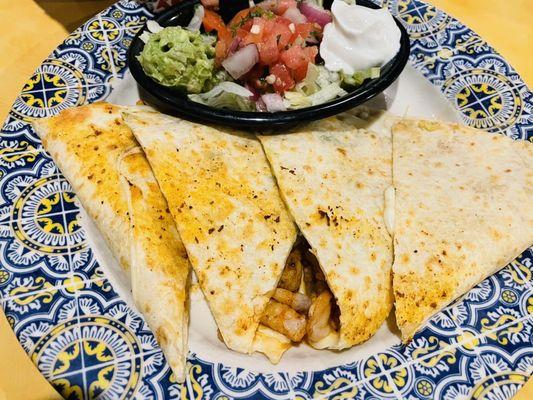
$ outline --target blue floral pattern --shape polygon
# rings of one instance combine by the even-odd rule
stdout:
[[[320,371],[261,373],[202,359],[202,355],[189,354],[186,383],[178,385],[143,317],[127,305],[106,278],[79,222],[80,212],[71,189],[44,151],[31,125],[31,119],[56,114],[66,108],[105,99],[111,93],[114,83],[127,72],[126,53],[133,36],[151,15],[145,7],[132,0],[121,0],[74,31],[42,64],[22,88],[0,132],[0,299],[8,320],[23,347],[42,373],[66,398],[147,399],[286,399],[372,399],[403,398],[408,399],[511,398],[533,373],[533,254],[530,248],[500,272],[487,279],[431,319],[408,345],[398,344],[366,358]],[[399,18],[410,34],[411,48],[410,63],[438,88],[458,112],[465,124],[522,140],[533,140],[532,94],[510,65],[481,38],[454,18],[431,5],[418,0],[374,0]]]

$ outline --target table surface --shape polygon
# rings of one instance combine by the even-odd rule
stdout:
[[[10,57],[3,57],[0,67],[0,76],[3,78],[0,83],[0,116],[6,114],[24,82],[41,62],[70,32],[87,19],[113,2],[109,0],[2,0],[0,4],[0,53]],[[533,85],[533,66],[529,58],[533,43],[533,26],[530,19],[533,14],[533,0],[431,0],[432,3],[456,17],[483,37],[499,51],[518,71],[529,86]],[[20,400],[55,399],[60,397],[47,383],[24,353],[11,330],[4,316],[0,314],[0,400]],[[533,378],[516,396],[516,400],[533,399]]]

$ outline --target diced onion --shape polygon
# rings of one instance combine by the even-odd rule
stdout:
[[[228,57],[221,63],[225,70],[235,79],[237,79],[251,70],[255,64],[259,61],[259,54],[257,48],[255,44],[249,44]]]
[[[149,32],[145,31],[140,35],[140,39],[146,44],[148,41],[151,35]]]
[[[260,8],[271,11],[275,10],[277,8],[279,1],[280,0],[265,0],[260,2],[256,5]]]
[[[317,23],[323,27],[332,21],[332,17],[330,12],[311,3],[307,2],[300,3],[300,10],[302,14],[306,17],[308,21]]]
[[[267,110],[266,106],[260,96],[256,101],[255,103],[256,107],[256,110],[260,112],[266,112]]]
[[[195,8],[195,12],[192,18],[187,27],[187,29],[194,32],[198,32],[200,29],[205,12],[203,5],[199,5]]]
[[[307,22],[307,18],[302,14],[298,8],[288,8],[281,17],[288,19],[295,24],[298,24]]]
[[[261,95],[261,99],[266,107],[267,111],[271,112],[284,111],[286,110],[286,106],[284,102],[282,97],[279,94],[275,93],[269,93]]]
[[[146,30],[140,35],[140,39],[146,44],[153,33],[157,33],[163,30],[164,28],[157,23],[157,22],[153,20],[149,20],[148,22],[147,20],[146,26],[147,30]]]
[[[236,36],[232,41],[229,46],[228,51],[229,54],[233,54],[238,48],[238,47],[242,40],[240,37]]]
[[[148,31],[150,31],[152,33],[157,33],[163,30],[164,28],[157,23],[157,22],[153,20],[149,20],[146,24]]]

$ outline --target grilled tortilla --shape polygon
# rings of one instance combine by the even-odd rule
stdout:
[[[404,341],[408,340],[432,315],[475,285],[507,264],[533,243],[533,215],[527,207],[533,200],[533,145],[525,141],[515,141],[505,136],[492,134],[457,125],[428,121],[403,120],[393,126],[393,174],[396,193],[394,238],[395,260],[393,267],[396,319]]]
[[[132,107],[125,114],[125,119],[143,148],[167,201],[206,299],[225,343],[231,349],[245,353],[262,350],[275,362],[287,345],[287,339],[266,329],[261,329],[256,337],[262,314],[276,286],[296,237],[296,228],[282,201],[259,142],[254,136],[229,130],[222,130],[177,119],[144,108]]]
[[[182,381],[184,377],[188,326],[187,288],[189,265],[184,248],[150,167],[133,135],[122,119],[119,107],[104,103],[96,103],[91,105],[66,110],[58,116],[35,121],[34,125],[43,142],[43,146],[52,156],[62,172],[71,184],[78,198],[101,232],[118,261],[125,270],[131,272],[133,298],[152,329],[176,377]]]
[[[354,128],[352,124],[343,121],[348,116],[338,116],[307,125],[288,134],[259,137],[277,180],[283,197],[295,221],[308,242],[323,272],[340,311],[340,329],[337,335],[332,335],[314,346],[341,349],[363,342],[373,335],[388,315],[392,306],[391,272],[392,258],[392,240],[387,231],[384,220],[384,192],[391,184],[391,144],[390,131],[374,132]]]

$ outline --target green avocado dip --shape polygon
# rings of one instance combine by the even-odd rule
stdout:
[[[190,93],[201,93],[209,90],[219,81],[215,74],[215,52],[214,43],[208,41],[205,35],[179,27],[168,27],[150,35],[138,59],[145,73],[162,85]]]

